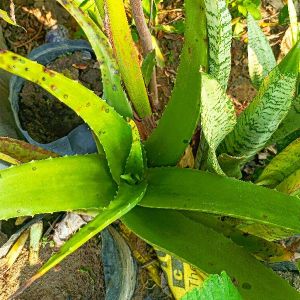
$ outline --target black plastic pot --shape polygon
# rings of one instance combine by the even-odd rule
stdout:
[[[84,124],[79,126],[74,129],[66,136],[47,144],[42,144],[35,141],[21,125],[19,118],[19,95],[26,80],[16,76],[12,76],[10,83],[10,93],[9,98],[17,127],[26,140],[30,143],[55,152],[61,155],[68,155],[92,153],[97,151],[91,132],[87,125]],[[90,46],[86,41],[80,40],[69,40],[56,43],[51,43],[45,44],[33,50],[27,57],[41,64],[46,65],[58,58],[59,56],[77,51],[82,51],[87,52],[88,55],[94,56],[93,52]]]

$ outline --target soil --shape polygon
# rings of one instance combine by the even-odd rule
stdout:
[[[29,134],[32,138],[38,142],[46,144],[58,139],[68,134],[73,129],[83,123],[83,120],[77,116],[75,112],[62,103],[49,93],[39,86],[33,83],[27,81],[22,90],[19,105],[19,114],[21,125]],[[102,84],[100,80],[100,72],[98,63],[93,59],[86,59],[86,53],[77,51],[71,54],[60,57],[47,66],[49,69],[57,71],[74,80],[77,80],[100,96],[102,95]]]
[[[66,258],[59,266],[53,269],[33,284],[20,296],[15,299],[21,300],[63,300],[67,299],[72,300],[81,299],[102,300],[105,296],[105,290],[103,272],[101,260],[99,239],[94,238],[80,248],[74,253]],[[29,253],[27,249],[23,249],[22,253],[12,267],[7,273],[0,277],[0,300],[6,300],[27,280],[37,271],[41,264],[47,261],[53,253],[53,249],[48,242],[46,245],[42,247],[40,255],[41,263],[35,266],[30,266],[28,262],[28,257]]]

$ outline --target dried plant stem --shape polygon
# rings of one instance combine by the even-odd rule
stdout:
[[[130,0],[131,4],[133,17],[135,21],[138,32],[141,40],[141,44],[143,51],[143,55],[144,57],[154,49],[152,42],[152,39],[151,34],[147,25],[143,11],[142,5],[142,1],[140,0]],[[150,96],[152,107],[155,111],[158,108],[159,104],[158,97],[158,93],[156,77],[156,73],[155,66],[152,74],[152,78],[149,86],[150,92]]]

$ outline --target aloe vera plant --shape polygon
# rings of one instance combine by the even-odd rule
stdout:
[[[140,237],[152,245],[182,260],[207,273],[215,274],[225,270],[236,285],[243,299],[299,299],[299,294],[284,281],[255,259],[275,256],[273,261],[290,259],[294,256],[281,246],[265,240],[255,231],[256,225],[278,232],[300,233],[300,206],[299,199],[295,196],[223,176],[231,171],[232,165],[224,163],[224,156],[231,162],[238,161],[238,167],[264,147],[288,112],[295,91],[298,72],[300,47],[298,43],[278,66],[265,78],[253,103],[237,120],[231,103],[223,90],[227,85],[230,63],[229,51],[215,52],[220,45],[228,46],[231,36],[228,17],[224,18],[224,28],[220,16],[229,15],[224,1],[185,0],[186,23],[185,28],[185,42],[175,86],[170,100],[156,128],[147,141],[142,142],[128,106],[126,95],[120,88],[122,79],[134,107],[141,117],[147,117],[151,113],[144,82],[131,37],[128,33],[124,8],[121,1],[104,0],[110,31],[110,44],[101,29],[80,6],[79,1],[58,1],[76,18],[90,40],[99,61],[103,63],[104,84],[107,88],[106,102],[78,83],[25,58],[5,50],[0,51],[0,68],[38,84],[75,111],[93,130],[99,153],[81,156],[58,157],[34,148],[30,153],[25,143],[0,138],[1,159],[21,162],[16,166],[0,171],[0,220],[23,216],[64,211],[72,211],[93,215],[94,219],[75,234],[61,248],[16,295],[88,240],[118,218]],[[176,166],[200,121],[204,133],[207,155],[207,169],[212,172],[176,168]],[[277,187],[285,192],[295,185],[294,177],[283,178]],[[254,226],[254,235],[244,235],[245,225]],[[236,220],[235,226],[222,225],[224,219]],[[275,169],[270,167],[259,183],[270,182],[264,178]],[[296,170],[287,167],[286,175],[291,176]],[[297,160],[297,150],[291,145],[293,156]],[[102,8],[103,1],[96,1],[96,7]],[[278,187],[287,179],[287,188]],[[117,63],[121,73],[115,72]],[[211,30],[215,24],[219,30]],[[130,66],[126,67],[131,56]],[[118,92],[114,93],[116,83]],[[122,32],[123,24],[127,29]],[[100,17],[104,10],[99,10]],[[119,17],[122,25],[117,23]]]

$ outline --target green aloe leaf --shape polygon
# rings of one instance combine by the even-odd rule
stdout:
[[[278,243],[268,241],[260,237],[246,233],[237,228],[240,224],[239,225],[240,220],[238,220],[222,216],[213,215],[205,213],[195,212],[190,211],[190,212],[185,211],[183,214],[190,219],[196,222],[199,222],[205,226],[209,227],[218,232],[231,239],[235,243],[243,247],[258,259],[265,262],[271,262],[290,261],[294,258],[294,254],[287,249],[282,245]]]
[[[298,75],[298,70],[300,54],[300,41],[281,62],[265,79],[259,90],[257,95],[246,109],[241,114],[234,129],[224,140],[222,149],[224,153],[239,157],[246,157],[246,161],[251,159],[255,154],[263,148],[276,130],[287,114],[296,91],[296,83]]]
[[[232,35],[231,16],[229,11],[225,0],[205,0],[206,14],[207,22],[207,26],[209,45],[209,74],[216,78],[220,84],[223,89],[226,90],[231,68],[231,45]]]
[[[15,159],[21,163],[24,163],[29,162],[33,160],[40,160],[45,159],[51,157],[58,157],[59,155],[50,151],[44,149],[30,144],[23,141],[22,141],[7,137],[0,137],[0,152],[9,156]]]
[[[232,131],[236,123],[236,117],[234,107],[232,102],[226,95],[220,84],[212,77],[202,72],[202,74],[201,119],[201,123],[204,136],[209,146],[208,159],[209,167],[217,173],[224,176],[224,173],[219,165],[216,155],[216,150],[219,145],[226,136],[228,134]]]
[[[293,142],[275,157],[272,160],[265,168],[261,174],[256,182],[256,184],[269,186],[273,188],[281,182],[298,169],[300,168],[300,138],[299,138]]]
[[[14,297],[20,294],[35,281],[54,267],[69,255],[75,251],[90,239],[100,232],[106,227],[121,217],[137,205],[143,196],[147,187],[146,181],[138,185],[129,185],[123,182],[120,185],[119,190],[114,200],[101,212],[91,221],[76,233],[60,248],[59,252],[54,255],[40,268],[38,272],[25,283],[14,295]]]
[[[280,141],[285,139],[286,137],[300,129],[300,95],[299,95],[293,99],[291,107],[287,115],[278,128],[272,136],[270,142],[269,140],[268,144],[272,144]]]
[[[277,186],[276,185],[276,190],[277,190],[284,193],[295,196],[300,196],[300,169],[298,169],[283,181]]]
[[[70,0],[58,0],[59,3],[73,16],[84,31],[95,53],[100,66],[102,77],[104,96],[108,103],[115,108],[118,113],[126,117],[132,117],[132,111],[125,92],[123,89],[118,65],[113,57],[112,49],[106,36],[87,14],[72,1]]]
[[[242,300],[242,298],[238,291],[232,282],[229,276],[224,271],[219,275],[213,274],[208,277],[204,282],[202,286],[194,288],[183,297],[182,296],[181,300],[237,300]]]
[[[155,56],[156,58],[155,50],[154,50],[150,52],[149,52],[143,61],[142,68],[141,66],[143,76],[146,86],[149,84],[151,79],[156,61]]]
[[[84,210],[91,209],[101,209],[108,205],[116,191],[116,186],[111,177],[105,158],[94,154],[93,155],[64,157],[50,159],[27,163],[0,171],[0,201],[1,205],[0,216],[0,220],[22,216],[32,216],[36,214],[64,211]]]
[[[263,299],[281,300],[284,299],[299,299],[299,293],[295,290],[285,281],[264,266],[241,247],[236,245],[229,239],[209,228],[199,223],[193,221],[183,216],[180,212],[165,210],[136,207],[123,217],[122,220],[130,229],[143,239],[157,248],[189,263],[195,267],[202,270],[207,273],[215,274],[225,270],[234,281],[244,300]]]
[[[258,25],[256,20],[252,16],[249,12],[247,17],[248,35],[248,64],[250,77],[254,86],[257,88],[259,88],[264,79],[269,73],[276,65],[275,57],[267,39],[261,29]]]
[[[23,57],[3,49],[0,53],[0,68],[38,84],[58,99],[76,112],[91,128],[100,142],[106,154],[106,156],[113,178],[116,182],[120,182],[120,177],[123,172],[128,155],[130,150],[132,137],[130,127],[124,119],[110,106],[103,100],[97,96],[91,91],[76,81],[72,80],[37,63],[29,60]]]
[[[116,57],[123,80],[130,98],[139,116],[143,118],[152,114],[151,109],[141,70],[139,64],[138,53],[131,36],[131,32],[127,20],[124,5],[122,0],[105,0],[105,4],[108,20],[110,33],[110,37],[112,40]]]
[[[300,223],[298,215],[300,214],[300,203],[298,198],[289,196],[276,191],[248,183],[202,171],[188,169],[172,168],[155,168],[148,170],[147,178],[149,185],[144,198],[140,203],[141,206],[153,208],[157,208],[198,211],[227,216],[231,216],[235,218],[287,229],[300,232]]]
[[[186,18],[185,25],[185,41],[176,80],[175,86],[168,104],[156,128],[145,144],[148,161],[148,165],[153,166],[161,166],[176,165],[189,143],[198,122],[200,111],[201,89],[201,78],[200,69],[207,70],[207,46],[206,23],[204,11],[204,0],[185,0],[185,7]]]

